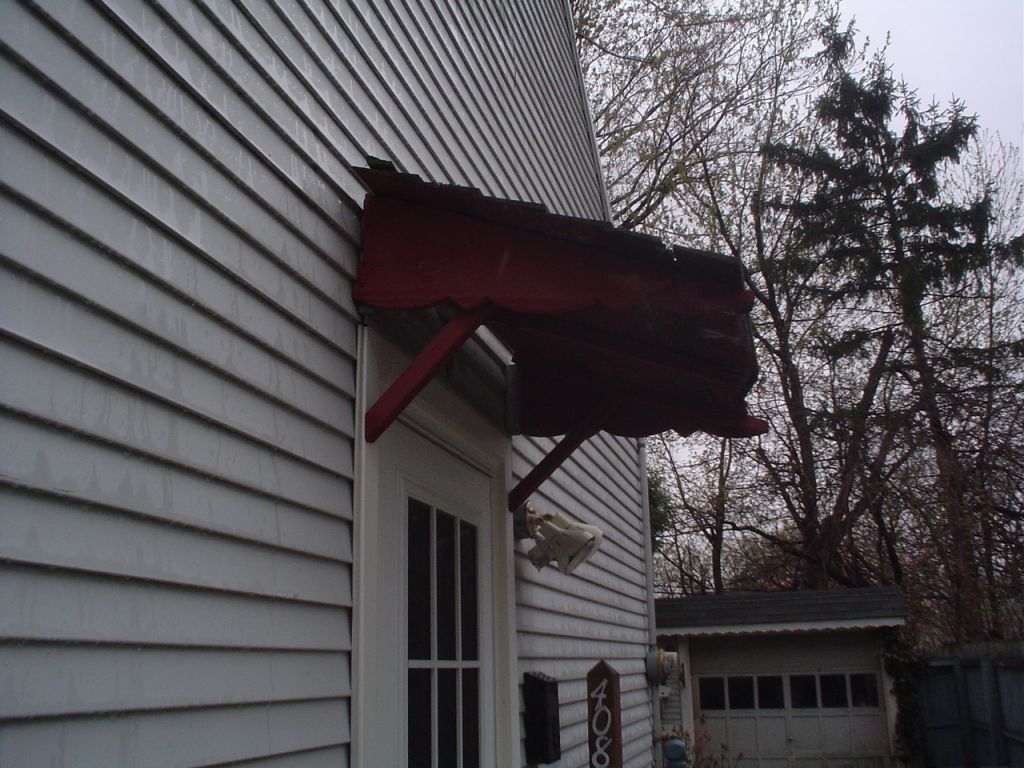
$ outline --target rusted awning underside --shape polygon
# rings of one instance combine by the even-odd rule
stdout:
[[[748,316],[754,299],[745,285],[741,265],[735,259],[703,251],[666,247],[655,238],[615,229],[609,223],[553,215],[538,206],[489,198],[474,189],[425,183],[415,176],[377,169],[359,172],[370,190],[363,211],[363,254],[353,292],[355,300],[375,309],[416,309],[451,303],[458,308],[454,316],[366,415],[366,438],[372,443],[480,325],[485,324],[511,349],[521,385],[519,432],[532,435],[567,436],[509,497],[514,509],[583,441],[600,430],[635,438],[673,429],[685,435],[698,430],[725,437],[747,437],[765,432],[766,423],[746,413],[744,398],[757,376]]]

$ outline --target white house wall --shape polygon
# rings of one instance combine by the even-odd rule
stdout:
[[[516,560],[518,636],[520,671],[541,671],[559,679],[560,718],[563,756],[559,766],[584,766],[589,764],[585,677],[597,660],[604,659],[620,673],[624,766],[650,766],[652,759],[652,697],[644,673],[644,661],[649,641],[644,532],[641,505],[644,486],[640,474],[636,442],[601,434],[578,449],[532,498],[540,512],[559,510],[578,521],[598,525],[605,535],[599,552],[570,576],[563,576],[550,564],[539,573],[525,555],[526,545],[522,543]],[[554,444],[549,440],[520,438],[514,440],[513,474],[518,477],[530,470]]]
[[[0,549],[1,765],[179,765],[251,760],[276,765],[346,765],[349,741],[355,344],[357,319],[349,288],[357,263],[360,184],[350,170],[371,154],[435,181],[474,185],[489,194],[541,202],[560,213],[600,218],[605,209],[565,8],[561,2],[367,3],[93,0],[0,3],[0,233]],[[583,673],[595,657],[607,658],[623,672],[624,719],[635,764],[648,745],[641,724],[650,707],[639,674],[646,616],[634,444],[601,439],[573,459],[580,478],[548,483],[545,498],[610,533],[602,552],[572,580],[522,567],[519,638],[526,667],[550,670],[563,680],[566,765],[583,764]],[[515,443],[527,463],[541,456],[532,440]]]

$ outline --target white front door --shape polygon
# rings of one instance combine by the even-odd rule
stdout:
[[[377,443],[377,517],[367,554],[375,560],[362,564],[374,604],[361,607],[366,629],[367,678],[360,684],[366,713],[371,719],[363,730],[372,742],[362,747],[363,765],[438,768],[475,768],[494,765],[494,690],[491,540],[492,478],[432,438],[396,422]]]

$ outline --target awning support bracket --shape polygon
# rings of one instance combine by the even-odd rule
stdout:
[[[605,405],[593,411],[587,418],[581,420],[574,429],[565,435],[539,463],[524,477],[508,495],[508,509],[513,512],[528,499],[530,495],[536,491],[543,482],[549,478],[580,445],[599,431],[599,424],[609,408]]]
[[[497,306],[486,300],[461,309],[445,324],[365,414],[365,438],[367,442],[375,442],[416,396],[431,380],[436,373],[492,314]]]

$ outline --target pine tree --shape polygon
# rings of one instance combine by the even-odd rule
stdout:
[[[816,117],[826,129],[825,140],[810,148],[771,144],[763,149],[771,161],[782,167],[807,173],[815,182],[809,194],[783,205],[798,220],[798,255],[790,266],[797,271],[825,269],[830,300],[844,304],[869,304],[891,312],[893,320],[890,330],[898,333],[910,352],[903,374],[914,391],[916,407],[934,464],[936,501],[950,546],[946,568],[958,640],[979,639],[984,633],[978,568],[972,543],[974,521],[965,496],[965,468],[955,442],[939,349],[932,344],[929,323],[931,303],[941,292],[955,290],[965,276],[989,265],[997,250],[989,244],[990,201],[986,193],[966,202],[951,203],[942,197],[942,173],[968,149],[977,126],[959,101],[942,110],[935,105],[923,109],[907,86],[895,82],[883,57],[874,57],[862,73],[851,71],[852,32],[831,21],[823,36],[827,66],[826,90],[816,104]],[[859,329],[849,329],[848,339],[856,345]],[[806,254],[818,254],[819,263],[806,259]]]

